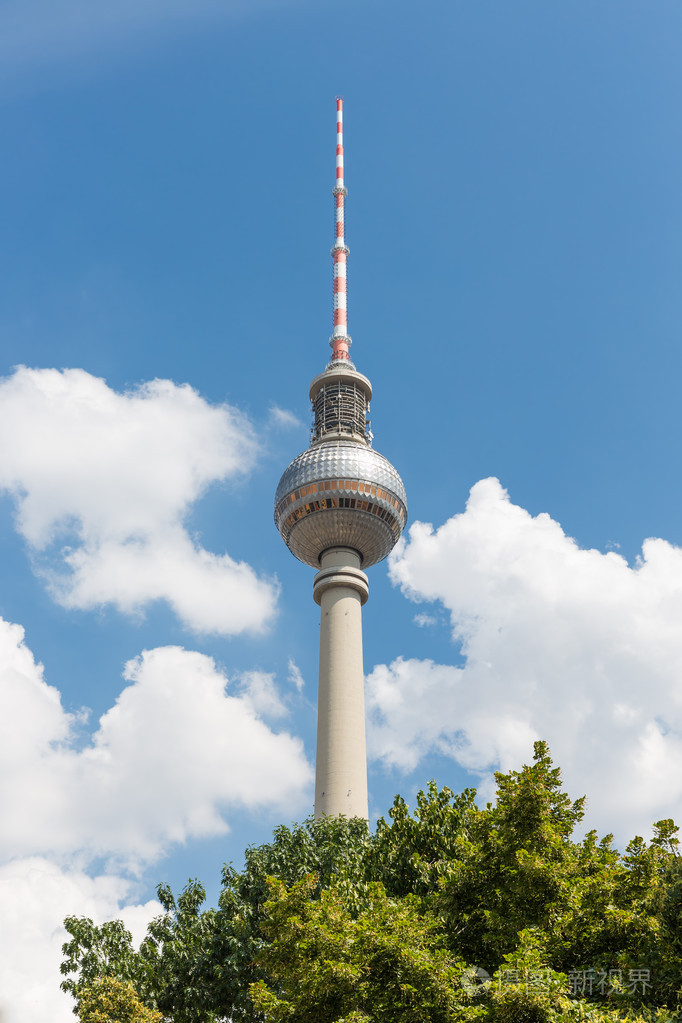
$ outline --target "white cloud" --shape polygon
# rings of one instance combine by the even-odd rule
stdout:
[[[88,745],[77,750],[72,743],[71,720],[61,707],[58,693],[44,682],[42,669],[23,642],[23,630],[0,619],[0,769],[7,782],[0,790],[0,856],[6,859],[36,854],[67,858],[77,855],[82,866],[99,856],[132,870],[158,858],[173,843],[227,832],[225,813],[232,807],[274,808],[288,817],[306,804],[311,774],[300,740],[287,733],[275,733],[259,718],[259,709],[250,692],[232,695],[225,691],[227,681],[209,657],[177,647],[165,647],[147,651],[126,666],[125,677],[129,684],[102,718]]]
[[[29,857],[0,866],[0,979],[0,1019],[6,1023],[73,1023],[73,998],[60,991],[61,944],[69,938],[62,922],[67,915],[88,916],[97,923],[113,917],[121,918],[138,942],[142,938],[148,922],[162,910],[156,900],[140,905],[121,906],[130,893],[130,882],[113,875],[91,877],[77,869],[63,869],[42,857]]]
[[[273,405],[270,409],[270,417],[274,426],[280,429],[284,429],[301,428],[304,424],[294,413],[289,410]]]
[[[305,683],[300,669],[293,659],[289,657],[288,666],[288,680],[295,688],[299,694],[303,690]]]
[[[590,821],[602,831],[613,830],[620,840],[648,831],[652,820],[682,814],[682,551],[661,539],[645,540],[638,564],[631,568],[619,553],[580,549],[546,513],[535,517],[512,503],[498,481],[490,478],[473,486],[466,511],[437,528],[416,522],[390,562],[391,577],[411,599],[439,601],[450,611],[453,636],[466,660],[463,667],[400,659],[389,666],[377,666],[369,677],[370,749],[388,763],[410,770],[431,750],[447,754],[481,776],[500,765],[505,770],[531,758],[533,738],[546,738],[574,796],[587,792]]]
[[[288,715],[288,709],[280,697],[272,674],[259,671],[250,671],[242,674],[240,691],[253,708],[256,713],[266,718],[277,719]]]
[[[17,506],[16,526],[33,551],[36,568],[43,575],[55,599],[67,607],[89,609],[109,602],[124,612],[136,612],[152,601],[166,599],[186,626],[197,632],[230,634],[263,628],[273,613],[277,595],[276,583],[258,578],[250,565],[202,549],[188,534],[183,524],[192,506],[211,484],[244,474],[254,462],[258,448],[250,423],[236,410],[226,405],[212,406],[188,386],[158,379],[119,394],[83,370],[32,370],[21,367],[0,383],[0,487],[13,495]]]
[[[432,626],[437,624],[437,618],[433,615],[421,612],[415,615],[413,619],[416,625],[421,628]]]
[[[45,682],[44,672],[25,643],[23,629],[0,619],[0,916],[0,1017],[3,1023],[65,1023],[73,1019],[71,999],[59,991],[60,946],[67,937],[62,925],[65,915],[86,915],[98,922],[120,916],[139,942],[159,904],[125,905],[134,889],[129,874],[162,856],[173,843],[226,832],[230,808],[271,808],[289,818],[309,802],[311,773],[299,739],[272,731],[259,717],[266,704],[271,714],[282,706],[271,678],[254,671],[235,695],[225,691],[227,681],[208,656],[171,646],[147,651],[125,667],[126,686],[83,749],[74,743],[75,717],[64,712],[58,691]],[[106,873],[91,878],[85,870],[104,861]]]

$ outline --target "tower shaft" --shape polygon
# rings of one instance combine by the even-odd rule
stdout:
[[[313,595],[321,610],[315,803],[315,817],[339,816],[368,818],[363,661],[361,607],[369,597],[367,576],[359,570],[360,558],[356,551],[346,548],[335,548],[324,553],[321,558],[321,571],[315,576]]]

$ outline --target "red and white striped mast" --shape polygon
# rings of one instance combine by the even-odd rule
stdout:
[[[336,182],[333,192],[336,206],[336,237],[332,253],[334,264],[334,328],[330,343],[332,350],[332,362],[350,361],[349,348],[352,342],[347,332],[347,259],[349,250],[345,243],[344,230],[344,204],[347,191],[344,182],[343,117],[343,99],[338,97],[336,101],[337,109]]]

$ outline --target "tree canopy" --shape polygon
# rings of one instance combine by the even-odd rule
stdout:
[[[553,765],[546,744],[536,742],[533,764],[497,776],[497,800],[479,808],[473,789],[457,794],[432,782],[411,811],[400,796],[371,835],[364,820],[329,818],[276,829],[272,842],[246,849],[244,869],[224,868],[218,908],[202,908],[206,894],[198,880],[190,881],[177,898],[165,884],[158,887],[163,914],[151,923],[139,951],[119,920],[97,927],[89,919],[67,918],[62,987],[76,997],[75,1011],[82,1021],[93,986],[107,977],[128,985],[145,1008],[174,1023],[325,1021],[329,1023],[444,1023],[451,1020],[490,1023],[567,1023],[574,1020],[677,1019],[682,981],[682,867],[674,822],[658,821],[650,843],[636,836],[622,854],[613,847],[611,836],[574,838],[584,815],[584,798],[573,800],[562,790],[560,770]]]

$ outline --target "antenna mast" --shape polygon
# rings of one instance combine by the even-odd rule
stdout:
[[[347,332],[347,258],[349,250],[345,243],[344,230],[344,203],[347,192],[344,183],[343,116],[343,99],[339,97],[336,101],[337,109],[336,181],[333,191],[336,208],[336,238],[332,253],[334,264],[334,327],[330,345],[332,349],[332,362],[350,362],[349,349],[352,342]]]

